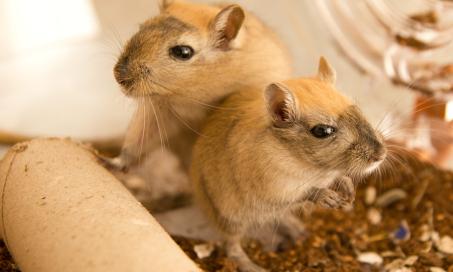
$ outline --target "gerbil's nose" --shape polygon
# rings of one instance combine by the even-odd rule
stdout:
[[[128,70],[127,64],[119,63],[118,63],[115,68],[115,71],[118,76],[119,77],[123,78],[127,76]]]
[[[383,156],[375,154],[374,153],[371,157],[370,155],[370,162],[378,162],[383,160]]]
[[[383,144],[379,143],[378,145],[375,145],[374,152],[370,157],[370,161],[373,162],[377,162],[382,161],[385,159],[386,155],[386,149]]]
[[[129,74],[129,61],[127,57],[121,57],[117,63],[114,68],[114,75],[116,80],[119,84],[124,86],[126,87],[130,85],[132,83],[130,78],[131,78]]]

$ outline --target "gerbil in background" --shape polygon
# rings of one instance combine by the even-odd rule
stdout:
[[[207,112],[228,94],[250,86],[261,88],[270,82],[288,78],[291,72],[291,66],[286,49],[272,30],[265,26],[260,20],[237,5],[206,5],[180,1],[161,1],[161,14],[143,23],[137,33],[129,40],[114,69],[116,79],[127,96],[134,97],[138,102],[138,108],[130,124],[120,156],[110,162],[117,167],[122,168],[136,164],[148,153],[162,146],[167,147],[179,156],[187,168],[192,146],[201,122],[205,119]]]

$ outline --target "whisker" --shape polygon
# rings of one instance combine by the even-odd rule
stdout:
[[[149,100],[155,117],[159,135],[161,144],[161,151],[164,152],[164,144],[165,146],[162,136],[160,122],[158,117],[156,111],[155,107],[151,98]]]
[[[182,95],[174,94],[173,91],[166,86],[160,83],[155,80],[150,80],[150,82],[172,93],[172,95],[176,96],[183,99],[188,100],[199,105],[204,106],[208,108],[222,110],[235,110],[235,108],[222,107],[220,106],[213,105],[206,103],[194,98],[187,95]]]
[[[179,121],[193,132],[197,134],[198,136],[203,137],[207,137],[203,134],[202,134],[193,128],[185,121],[183,119],[171,106],[170,108],[170,112],[174,113],[173,114]]]
[[[139,99],[139,104],[140,102],[143,106],[143,124],[141,140],[140,146],[139,157],[139,162],[140,162],[142,157],[143,151],[144,143],[146,136],[147,118],[146,103],[141,99]]]

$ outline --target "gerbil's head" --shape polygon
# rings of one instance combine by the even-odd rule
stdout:
[[[214,81],[222,75],[228,73],[221,68],[228,67],[229,59],[227,53],[239,46],[241,42],[240,33],[245,14],[241,7],[237,5],[231,5],[222,9],[212,6],[176,1],[161,1],[161,14],[141,24],[139,31],[129,40],[114,69],[114,74],[117,81],[122,87],[126,95],[135,96],[160,95],[191,95],[190,90],[205,90],[207,94]]]
[[[273,133],[294,155],[300,159],[324,170],[339,171],[346,175],[361,176],[370,173],[377,168],[386,156],[386,149],[381,134],[374,129],[364,117],[358,108],[334,88],[335,78],[335,72],[325,60],[321,57],[319,67],[318,76],[314,78],[305,78],[272,84],[266,89],[265,94],[266,103],[271,119]]]

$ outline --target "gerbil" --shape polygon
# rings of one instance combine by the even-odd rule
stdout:
[[[248,86],[262,87],[271,82],[288,78],[291,72],[291,66],[287,51],[275,34],[252,14],[245,11],[238,5],[218,6],[197,4],[181,1],[161,1],[161,14],[147,21],[140,26],[140,30],[129,40],[114,69],[114,75],[126,95],[135,98],[139,101],[139,107],[130,124],[120,156],[111,161],[117,168],[136,164],[143,157],[151,151],[168,144],[170,149],[180,157],[187,167],[200,122],[204,120],[209,110],[227,95]]]
[[[340,190],[354,195],[354,187],[351,180],[368,174],[377,168],[387,155],[381,134],[375,131],[352,102],[334,89],[335,72],[325,60],[321,58],[317,77],[295,79],[269,85],[263,92],[259,89],[248,89],[231,95],[225,101],[209,118],[194,147],[191,174],[196,197],[203,208],[221,231],[225,234],[228,255],[236,260],[243,271],[265,271],[248,259],[241,247],[240,240],[248,229],[282,217],[297,208],[305,201],[311,201],[328,207],[339,208],[347,204],[349,200],[340,195]],[[336,185],[344,188],[333,190]]]

